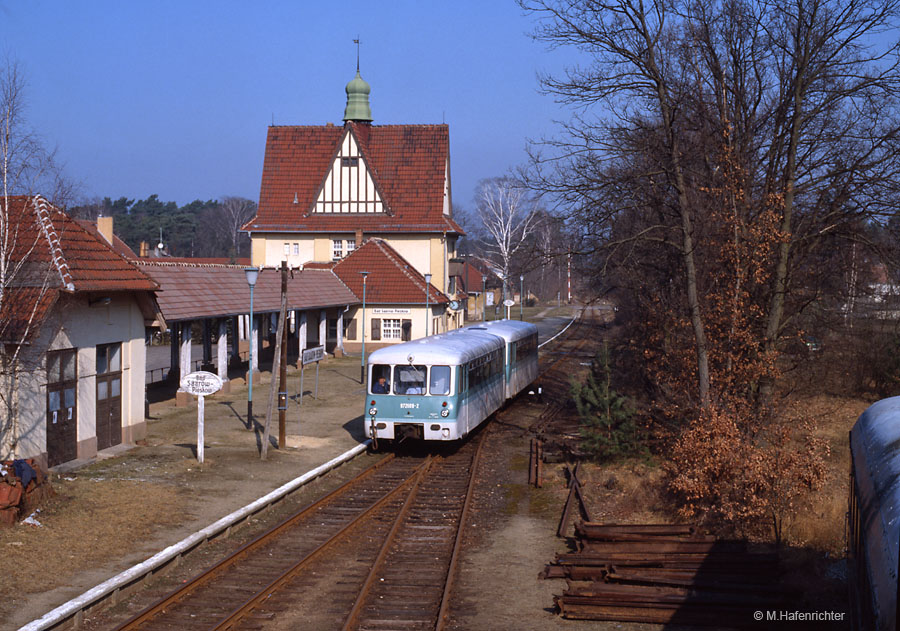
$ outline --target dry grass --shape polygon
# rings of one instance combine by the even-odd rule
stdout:
[[[36,516],[41,527],[21,525],[0,530],[0,573],[21,592],[41,592],[66,584],[71,574],[107,559],[112,548],[127,553],[129,542],[150,539],[158,528],[176,524],[182,519],[182,505],[175,488],[169,485],[131,481],[109,480],[102,484],[90,479],[53,479],[53,486],[56,494]]]
[[[847,506],[850,461],[849,442],[849,432],[858,417],[873,401],[867,399],[820,395],[795,397],[787,411],[789,418],[813,418],[817,423],[819,436],[827,440],[830,446],[830,453],[827,460],[828,478],[821,489],[809,493],[787,525],[786,533],[786,543],[798,547],[805,547],[827,553],[831,556],[843,556],[845,545],[845,518]]]

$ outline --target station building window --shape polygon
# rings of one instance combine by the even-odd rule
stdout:
[[[386,340],[400,340],[402,336],[401,319],[382,319],[382,338]]]

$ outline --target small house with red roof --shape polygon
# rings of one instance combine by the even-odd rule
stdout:
[[[344,322],[343,336],[345,348],[349,351],[360,351],[364,333],[368,350],[425,336],[446,331],[448,327],[447,309],[450,299],[436,288],[433,283],[428,283],[423,275],[393,249],[387,241],[379,238],[370,238],[359,248],[335,263],[329,264],[338,278],[360,299],[364,298],[365,305],[352,305]]]
[[[402,260],[402,265],[422,279],[429,273],[433,288],[445,296],[439,304],[445,312],[455,291],[449,260],[455,256],[458,238],[464,233],[452,216],[450,177],[449,132],[448,125],[373,125],[369,99],[370,87],[358,74],[346,87],[347,99],[343,125],[295,126],[271,126],[268,132],[257,216],[243,227],[251,236],[253,265],[276,267],[284,260],[293,267],[310,264],[338,263],[359,249],[367,239],[377,238],[381,244],[371,250],[390,253],[384,261]],[[462,319],[451,312],[442,326],[456,327]],[[418,295],[423,308],[425,293],[423,287]],[[380,283],[370,276],[368,283]]]
[[[153,295],[158,285],[117,251],[114,243],[91,224],[76,221],[39,196],[0,198],[0,211],[5,217],[3,265],[6,274],[0,287],[0,330],[2,369],[0,376],[0,458],[38,458],[46,467],[96,455],[98,451],[145,437],[145,327],[164,325]]]

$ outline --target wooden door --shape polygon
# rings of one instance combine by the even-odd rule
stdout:
[[[77,349],[48,352],[46,360],[47,370],[47,417],[46,426],[48,463],[50,467],[76,459],[77,453],[77,398],[76,394],[77,378]]]
[[[117,445],[121,443],[121,343],[100,345],[96,347],[97,358],[96,397],[97,404],[96,425],[97,449],[101,450]]]

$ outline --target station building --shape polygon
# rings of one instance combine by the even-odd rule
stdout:
[[[0,459],[37,458],[45,467],[96,455],[98,450],[141,439],[147,434],[144,416],[145,327],[165,327],[153,294],[159,285],[115,250],[113,234],[104,234],[93,225],[73,219],[39,196],[0,198],[8,223],[7,277],[0,306],[0,366]]]
[[[456,328],[462,324],[463,311],[456,299],[457,289],[450,262],[456,255],[457,241],[464,233],[452,216],[448,125],[374,125],[369,102],[370,87],[358,74],[346,87],[347,101],[342,125],[272,126],[268,132],[257,216],[243,227],[251,236],[253,265],[273,268],[285,260],[291,267],[330,267],[361,300],[363,272],[367,272],[366,291],[395,301],[372,303],[367,298],[365,315],[360,304],[345,315],[345,340],[352,349],[364,342],[383,344]]]

